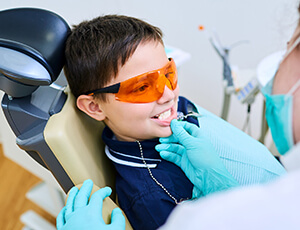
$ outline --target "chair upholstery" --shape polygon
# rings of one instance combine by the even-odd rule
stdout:
[[[67,99],[60,113],[57,113],[50,117],[44,130],[44,137],[47,144],[72,181],[74,185],[81,185],[85,179],[92,179],[94,183],[93,192],[102,187],[109,186],[115,191],[115,171],[112,164],[105,154],[104,149],[104,144],[101,138],[102,131],[105,126],[103,122],[96,121],[77,109],[74,97],[67,88],[65,92],[67,95]],[[115,193],[113,193],[110,198],[105,198],[103,206],[103,218],[109,224],[111,211],[117,206],[115,202]],[[132,229],[127,219],[126,229]]]

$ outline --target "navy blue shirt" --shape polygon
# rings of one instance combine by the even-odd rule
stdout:
[[[124,142],[116,140],[112,131],[107,127],[105,127],[102,137],[106,145],[106,154],[112,161],[117,171],[116,178],[116,191],[120,206],[125,213],[133,228],[136,229],[150,230],[155,229],[163,225],[171,212],[176,205],[175,202],[151,177],[147,168],[142,160],[139,146],[137,142]],[[178,166],[162,159],[154,147],[160,142],[156,139],[141,141],[144,158],[153,175],[167,190],[167,191],[179,201],[192,198],[192,193],[193,185]],[[193,103],[182,97],[179,97],[178,106],[178,113],[186,114],[194,109]],[[197,119],[188,116],[187,120],[198,125]]]

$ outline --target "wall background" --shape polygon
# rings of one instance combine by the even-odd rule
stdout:
[[[0,10],[15,7],[38,7],[53,11],[60,15],[71,25],[104,14],[125,14],[143,19],[161,28],[164,33],[165,43],[171,46],[177,47],[191,54],[192,58],[181,67],[179,74],[180,80],[181,94],[214,113],[220,116],[223,98],[222,77],[222,62],[208,41],[206,36],[196,28],[200,23],[209,28],[214,28],[218,33],[223,44],[228,45],[240,40],[249,40],[250,43],[241,45],[232,50],[230,57],[231,64],[237,64],[240,68],[255,69],[261,59],[271,53],[284,48],[296,24],[298,16],[296,8],[299,0],[275,0],[271,1],[267,0],[188,0],[184,1],[174,0],[153,0],[149,1],[131,0],[47,0],[42,1],[34,0],[8,0],[0,2]],[[236,98],[232,97],[228,121],[237,127],[242,128],[246,118],[246,105],[241,105]],[[252,137],[259,138],[262,104],[263,99],[260,94],[252,107],[251,121]]]

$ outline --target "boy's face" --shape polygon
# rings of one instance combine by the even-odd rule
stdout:
[[[172,119],[177,119],[177,104],[179,93],[179,87],[177,86],[174,91],[165,86],[163,95],[156,101],[148,103],[129,103],[116,100],[114,94],[107,94],[107,102],[102,102],[98,101],[98,105],[103,115],[104,121],[114,133],[117,139],[121,141],[127,141],[144,140],[159,137],[166,137],[171,135],[170,123]],[[163,44],[151,41],[139,45],[133,54],[119,71],[118,76],[106,85],[108,86],[120,82],[144,73],[164,67],[169,62],[165,52]]]

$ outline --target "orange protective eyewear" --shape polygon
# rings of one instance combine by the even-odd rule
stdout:
[[[137,76],[116,84],[103,88],[87,92],[86,95],[92,95],[100,93],[115,93],[115,99],[123,102],[140,103],[146,103],[155,101],[159,99],[163,94],[165,86],[166,84],[169,89],[174,90],[177,86],[177,71],[176,66],[174,61],[171,57],[166,66],[160,69],[151,71]]]

